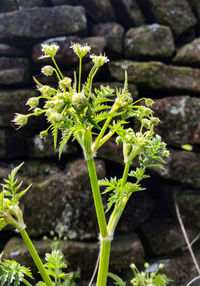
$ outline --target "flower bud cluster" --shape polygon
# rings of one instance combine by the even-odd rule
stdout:
[[[56,54],[58,49],[59,49],[59,46],[53,43],[52,44],[44,43],[46,44],[42,44],[42,51],[44,54],[45,55],[40,58],[45,57],[49,57],[54,58]]]
[[[77,43],[73,44],[72,44],[70,48],[72,48],[73,49],[75,54],[80,58],[84,57],[89,51],[90,53],[90,48],[91,50],[90,46],[86,45],[88,44],[84,45],[81,45]]]
[[[95,65],[98,67],[100,67],[104,65],[105,63],[109,62],[109,60],[104,54],[104,56],[100,54],[100,56],[92,55],[90,57]]]
[[[46,66],[44,66],[41,71],[45,76],[51,76],[53,74],[54,70],[54,68],[52,66],[48,65]]]

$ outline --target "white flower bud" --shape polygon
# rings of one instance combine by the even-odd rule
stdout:
[[[84,109],[86,107],[87,103],[87,99],[84,93],[80,92],[82,93],[74,93],[72,96],[72,104],[75,109],[75,110],[80,111]]]

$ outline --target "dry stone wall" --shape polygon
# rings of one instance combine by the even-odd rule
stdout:
[[[64,150],[62,160],[58,161],[57,150],[53,149],[51,136],[43,142],[37,134],[46,127],[46,122],[38,118],[33,119],[24,129],[16,130],[11,121],[15,113],[26,113],[25,104],[28,98],[37,95],[32,77],[34,75],[43,83],[54,83],[56,79],[52,77],[47,79],[40,74],[41,66],[50,63],[48,59],[39,60],[41,42],[58,43],[60,48],[55,58],[66,75],[71,75],[77,61],[70,48],[71,42],[87,43],[92,46],[92,53],[97,54],[106,52],[111,61],[97,76],[96,88],[102,83],[119,87],[123,85],[124,71],[128,70],[129,88],[134,98],[149,96],[155,99],[154,112],[161,120],[156,132],[161,135],[168,145],[171,154],[165,165],[165,171],[149,170],[152,177],[143,185],[149,190],[133,195],[120,222],[112,252],[111,270],[129,281],[130,275],[128,267],[133,260],[140,268],[146,260],[155,265],[161,261],[166,265],[165,271],[173,281],[170,285],[183,286],[196,275],[194,265],[185,247],[185,243],[176,218],[173,199],[175,194],[191,241],[200,233],[200,31],[200,7],[199,0],[44,0],[1,0],[0,11],[0,180],[7,176],[11,168],[21,161],[26,161],[25,166],[20,174],[26,184],[33,183],[32,189],[22,202],[28,230],[34,239],[41,255],[49,248],[49,243],[41,240],[44,235],[49,235],[50,230],[58,231],[61,226],[69,240],[64,245],[64,251],[72,269],[81,268],[82,280],[89,281],[97,254],[96,242],[98,235],[97,223],[93,206],[87,169],[80,150],[75,142],[69,143]],[[112,140],[98,152],[96,164],[99,178],[119,175],[122,169],[123,160],[120,153],[121,149]],[[6,258],[16,259],[31,266],[32,262],[22,243],[10,229],[1,232],[0,246]],[[193,246],[200,264],[200,243],[198,239]],[[87,73],[90,68],[89,57],[85,58],[83,70]],[[190,144],[194,147],[190,152],[180,148],[185,144]]]

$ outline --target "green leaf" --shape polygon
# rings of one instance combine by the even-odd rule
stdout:
[[[0,218],[0,231],[8,225],[8,224],[4,218]]]
[[[4,191],[0,193],[0,216],[3,214],[4,210]]]
[[[173,281],[171,280],[169,280],[165,274],[157,274],[153,280],[153,284],[156,286],[165,286],[171,282]]]

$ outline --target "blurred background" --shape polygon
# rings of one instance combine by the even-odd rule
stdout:
[[[41,43],[57,43],[60,47],[56,59],[59,66],[66,76],[72,76],[78,60],[70,48],[71,43],[86,43],[92,47],[91,54],[106,53],[110,61],[96,76],[95,87],[106,85],[123,87],[124,70],[128,70],[129,89],[134,99],[150,97],[156,101],[152,108],[161,121],[156,131],[168,145],[171,154],[165,165],[165,171],[149,170],[150,178],[143,183],[147,190],[133,195],[120,222],[112,248],[110,270],[128,281],[130,275],[129,266],[133,261],[140,269],[146,260],[155,266],[161,262],[165,264],[165,272],[173,281],[170,285],[183,286],[197,274],[181,232],[174,206],[175,200],[178,204],[183,221],[187,230],[190,241],[195,240],[193,247],[200,264],[200,144],[200,0],[0,0],[0,180],[6,177],[12,168],[24,160],[25,162],[20,174],[26,184],[33,183],[32,188],[22,202],[27,229],[42,256],[49,249],[49,242],[42,240],[44,236],[51,237],[50,231],[54,231],[55,235],[61,233],[68,238],[64,243],[64,251],[69,263],[69,269],[75,270],[80,269],[82,281],[89,281],[97,258],[98,250],[97,242],[98,234],[97,223],[92,198],[87,168],[80,149],[75,142],[70,142],[64,150],[62,158],[58,160],[57,150],[53,150],[53,140],[50,135],[44,142],[38,135],[47,126],[45,121],[40,118],[31,119],[25,127],[17,130],[12,121],[15,113],[26,113],[29,109],[24,105],[29,98],[37,95],[33,76],[44,84],[56,84],[56,79],[52,77],[45,78],[41,73],[41,67],[51,62],[47,59],[37,60],[41,55]],[[98,152],[96,161],[99,178],[121,176],[123,164],[120,148],[112,140]],[[32,262],[20,238],[10,228],[0,232],[0,248],[6,258],[15,259],[23,264],[32,266]],[[88,55],[84,61],[83,71],[86,78],[91,66]],[[184,149],[184,144],[190,144],[190,151]],[[78,285],[88,285],[82,282]]]

